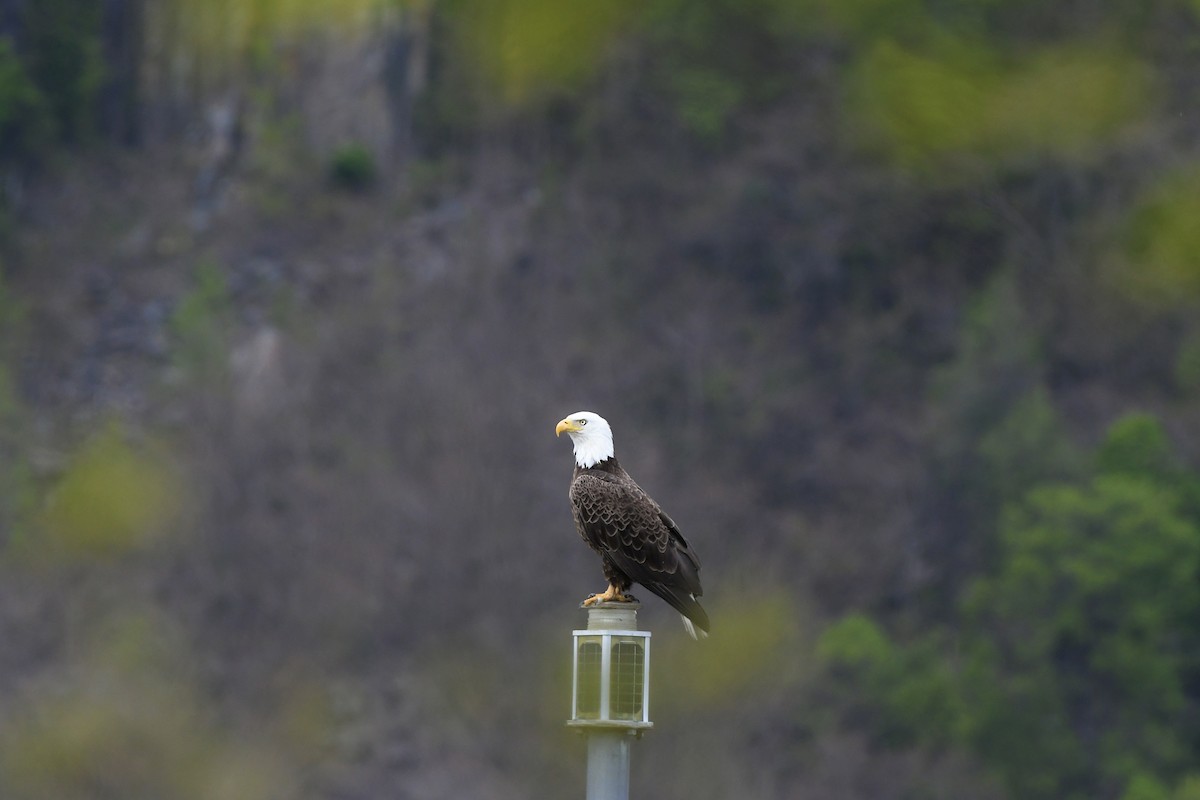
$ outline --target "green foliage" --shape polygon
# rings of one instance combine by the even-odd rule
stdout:
[[[118,554],[140,546],[164,535],[179,506],[180,490],[161,456],[133,449],[126,441],[121,429],[114,425],[90,441],[75,457],[52,489],[40,525],[47,538],[28,541],[29,548],[23,554],[35,559],[46,557],[72,559]]]
[[[1174,791],[1171,795],[1172,800],[1200,800],[1200,775],[1192,774],[1185,777],[1176,787]]]
[[[1089,751],[1120,778],[1132,759],[1155,769],[1179,766],[1187,757],[1186,733],[1168,733],[1183,722],[1186,705],[1186,677],[1199,631],[1193,622],[1200,613],[1200,589],[1195,580],[1200,563],[1200,533],[1193,522],[1179,516],[1172,494],[1144,480],[1103,475],[1086,487],[1050,486],[1033,490],[1025,503],[1011,511],[1003,523],[1004,557],[999,574],[977,582],[965,607],[972,619],[995,630],[1000,654],[992,669],[1017,677],[1042,676],[1041,686],[1053,688],[1054,706],[1063,715],[1064,729],[1032,736],[1051,750]],[[1082,738],[1085,727],[1096,718],[1108,720],[1113,737],[1094,745]],[[984,737],[996,734],[986,719],[977,730]],[[1055,772],[1071,769],[1070,763],[1053,765]]]
[[[836,0],[814,0],[808,4],[820,13],[819,20],[835,29],[859,39],[873,38],[880,34],[892,37],[912,31],[914,27],[926,27],[932,22],[926,13],[923,0],[847,0],[843,2]]]
[[[211,262],[203,262],[195,270],[195,287],[181,299],[171,319],[171,327],[175,340],[174,356],[179,366],[192,377],[208,380],[218,380],[224,375],[227,365],[230,329],[232,322],[232,306],[224,274],[218,266]]]
[[[0,158],[15,162],[44,154],[55,140],[76,143],[88,140],[96,131],[97,97],[106,77],[101,35],[101,5],[89,0],[40,0],[24,5],[20,21],[25,45],[20,56],[8,39],[0,40]]]
[[[0,40],[0,158],[11,161],[37,153],[44,147],[54,127],[44,97],[32,81],[25,66],[15,53],[10,42],[6,40]]]
[[[789,55],[803,30],[803,13],[799,3],[776,0],[659,0],[646,5],[639,21],[654,58],[654,81],[672,106],[681,127],[703,145],[720,145],[736,115],[751,107],[765,105],[788,88]]]
[[[1134,204],[1122,233],[1124,257],[1117,273],[1120,286],[1146,302],[1167,307],[1194,302],[1200,295],[1200,227],[1194,223],[1200,216],[1200,195],[1194,190],[1200,178],[1200,167],[1193,165],[1168,173],[1148,188]]]
[[[364,145],[355,143],[341,146],[334,153],[330,161],[329,174],[335,186],[352,191],[364,191],[372,186],[377,178],[377,167],[374,156],[370,149]]]
[[[97,94],[104,81],[105,73],[100,35],[102,6],[90,0],[40,0],[29,5],[25,20],[29,49],[28,66],[30,76],[42,92],[60,135],[68,142],[84,141],[94,132]]]
[[[966,58],[951,60],[910,52],[891,42],[884,41],[874,46],[856,66],[850,77],[849,125],[858,131],[863,144],[877,148],[905,167],[920,166],[945,153],[964,153],[981,140],[987,128],[985,117],[989,94],[983,83],[988,73],[987,66],[971,64]]]
[[[943,632],[933,631],[904,646],[891,643],[873,621],[856,615],[831,628],[822,640],[823,658],[849,671],[852,686],[865,695],[878,717],[871,729],[890,742],[957,743],[968,747],[1002,774],[1015,797],[1031,798],[1093,797],[1114,785],[1126,787],[1126,797],[1171,797],[1162,782],[1175,780],[1194,759],[1199,733],[1193,683],[1200,643],[1200,529],[1188,503],[1189,486],[1159,424],[1147,415],[1131,415],[1116,422],[1095,455],[1096,475],[1075,484],[1042,479],[1001,515],[997,569],[973,581],[960,604],[960,632],[952,656]],[[1035,394],[1028,416],[1049,420]]]
[[[901,167],[926,172],[950,160],[986,163],[1031,155],[1073,159],[1090,152],[1146,113],[1152,92],[1148,70],[1137,61],[1106,48],[1053,48],[1010,64],[982,43],[950,40],[929,51],[913,50],[884,39],[869,48],[856,64],[849,77],[848,127],[865,147],[877,151]]]
[[[864,614],[851,614],[828,628],[819,639],[817,653],[820,658],[829,663],[857,669],[873,669],[894,659],[894,647],[879,625]]]
[[[1200,563],[1200,535],[1193,521],[1180,517],[1173,494],[1143,477],[1100,476],[1087,487],[1049,486],[1032,490],[1026,502],[1010,511],[1003,524],[1004,558],[999,573],[976,583],[965,608],[975,625],[996,631],[996,649],[982,675],[987,682],[993,695],[993,713],[982,716],[975,726],[975,739],[994,753],[1005,753],[1010,783],[1023,796],[1057,796],[1086,789],[1092,780],[1127,780],[1134,765],[1156,772],[1180,767],[1188,757],[1186,678],[1199,631],[1194,622],[1200,612],[1200,591],[1195,580]],[[1104,737],[1089,736],[1089,726],[1104,725]],[[1049,712],[1059,723],[1048,727],[1039,720]],[[1088,776],[1090,762],[1104,765],[1097,775]]]
[[[439,18],[446,24],[447,56],[437,77],[444,90],[426,101],[421,116],[432,146],[438,145],[433,136],[473,126],[511,111],[544,108],[549,99],[582,98],[598,81],[606,65],[631,42],[646,54],[645,69],[633,78],[668,104],[680,126],[704,145],[720,144],[736,114],[751,105],[759,105],[779,96],[792,82],[787,64],[805,26],[802,6],[790,0],[659,0],[641,4],[620,0],[597,4],[561,4],[543,0],[454,0],[439,7]]]
[[[635,6],[626,0],[601,3],[579,3],[563,4],[549,0],[459,0],[449,4],[447,11],[454,20],[454,57],[474,65],[477,78],[491,88],[497,98],[510,107],[519,107],[553,93],[577,90],[595,74],[616,34]]]
[[[1065,433],[1062,421],[1045,388],[1039,385],[1017,401],[1006,416],[983,434],[978,442],[979,477],[989,493],[1000,501],[1013,501],[1040,482],[1070,479],[1081,475],[1086,467],[1083,456]]]
[[[277,733],[270,742],[257,725],[253,740],[218,731],[193,679],[191,666],[167,621],[146,613],[128,613],[99,622],[104,636],[94,633],[74,669],[55,675],[54,689],[34,698],[12,698],[0,743],[0,794],[11,800],[59,800],[63,798],[137,798],[168,797],[180,800],[216,800],[223,797],[262,800],[290,794],[294,788],[282,766]]]
[[[1143,413],[1134,413],[1121,418],[1111,426],[1096,455],[1097,469],[1100,473],[1165,482],[1170,480],[1178,474],[1180,468],[1165,431],[1157,419],[1151,415]]]
[[[1015,501],[1032,484],[1042,479],[1073,475],[1081,459],[1067,439],[1040,376],[1042,347],[1036,327],[1030,324],[1013,272],[1003,271],[972,299],[962,326],[956,357],[933,374],[930,404],[936,411],[936,433],[932,438],[932,464],[943,499],[944,514],[954,513],[956,534],[952,542],[935,554],[948,593],[955,594],[969,575],[962,568],[978,569],[992,557],[997,516],[1004,503]]]
[[[1144,773],[1137,773],[1129,782],[1125,792],[1121,795],[1121,800],[1171,800],[1171,794],[1166,787],[1152,776]]]
[[[875,623],[864,615],[857,614],[848,616],[825,631],[819,639],[817,653],[826,667],[841,675],[841,686],[850,696],[848,702],[853,706],[873,705],[879,715],[871,727],[882,742],[890,746],[904,746],[920,739],[943,744],[953,740],[963,715],[953,683],[953,675],[942,662],[937,649],[930,644],[908,648],[897,647]]]

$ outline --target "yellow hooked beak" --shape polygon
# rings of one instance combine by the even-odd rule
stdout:
[[[580,426],[575,422],[568,418],[560,421],[557,425],[555,431],[556,437],[560,436],[564,431],[570,433],[580,430]]]

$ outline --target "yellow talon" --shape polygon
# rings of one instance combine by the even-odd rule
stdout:
[[[586,608],[601,602],[631,602],[632,598],[624,594],[614,585],[610,584],[604,593],[591,595],[582,602]]]

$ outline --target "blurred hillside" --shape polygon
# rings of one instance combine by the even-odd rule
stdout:
[[[0,0],[0,796],[6,798],[531,798],[582,793],[584,747],[562,724],[568,712],[567,639],[584,595],[603,588],[599,564],[574,533],[566,498],[572,456],[552,427],[567,412],[592,408],[612,421],[622,462],[677,520],[702,557],[713,637],[696,645],[662,603],[646,602],[641,623],[655,632],[653,731],[633,751],[635,795],[697,798],[1071,798],[1193,800],[1200,796],[1200,11],[1196,0],[1050,4],[1021,0],[614,0],[582,4],[519,0],[159,0]]]

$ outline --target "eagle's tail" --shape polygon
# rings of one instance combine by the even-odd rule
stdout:
[[[697,600],[696,594],[677,588],[655,583],[645,585],[653,592],[661,597],[682,615],[685,628],[693,639],[707,638],[710,627],[709,617]]]
[[[687,632],[694,640],[705,639],[708,637],[707,631],[697,628],[693,622],[688,617],[681,614],[681,619]]]

